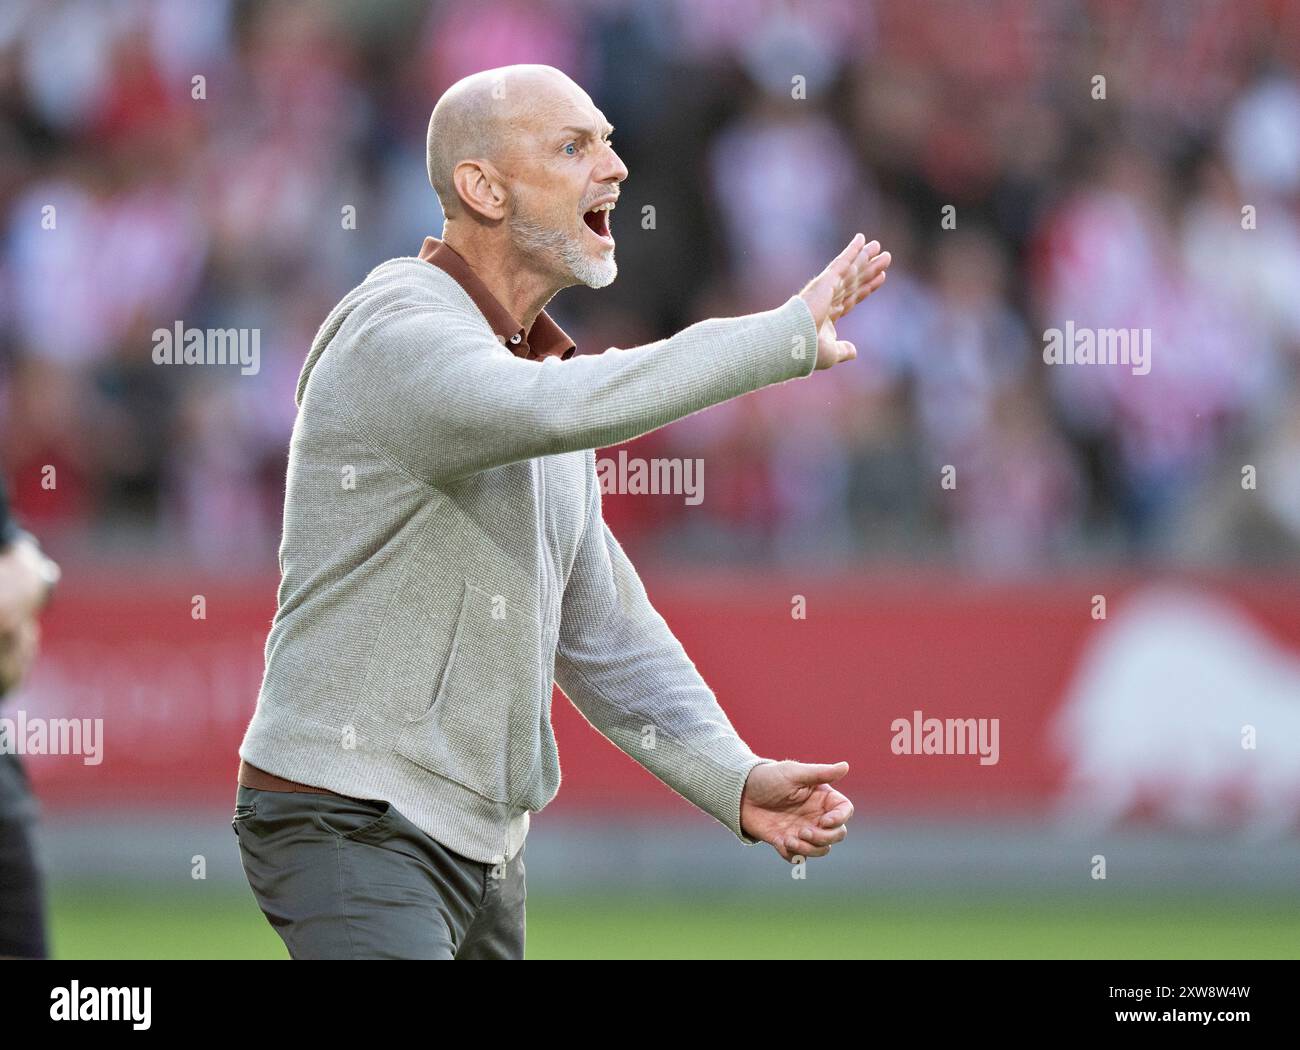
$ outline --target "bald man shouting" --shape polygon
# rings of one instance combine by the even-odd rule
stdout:
[[[233,826],[257,902],[294,958],[522,958],[525,929],[523,845],[530,821],[558,792],[560,767],[549,715],[553,684],[618,748],[748,844],[767,842],[787,861],[824,855],[844,836],[853,805],[831,786],[849,767],[762,759],[746,746],[647,595],[637,574],[603,520],[594,449],[624,442],[717,403],[850,360],[856,349],[837,337],[834,322],[882,284],[891,257],[860,235],[798,294],[765,313],[701,322],[651,345],[582,356],[543,308],[557,291],[577,283],[603,288],[617,273],[610,219],[628,172],[609,141],[612,129],[589,96],[549,66],[517,66],[477,73],[450,88],[433,109],[428,138],[429,178],[447,216],[441,242],[428,237],[421,254],[381,263],[332,310],[313,342],[298,381],[280,554],[281,581],[257,708],[243,742]]]

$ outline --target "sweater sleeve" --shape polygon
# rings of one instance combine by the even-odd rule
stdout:
[[[794,296],[779,308],[742,317],[704,320],[669,338],[645,345],[560,361],[552,357],[539,362],[518,358],[499,343],[478,317],[437,300],[385,308],[360,327],[341,363],[356,425],[411,475],[436,486],[500,465],[534,457],[608,446],[627,441],[702,409],[772,384],[811,374],[816,361],[816,332],[812,315],[801,297]]]
[[[626,754],[683,797],[721,822],[746,845],[756,844],[740,827],[740,802],[746,779],[753,766],[773,760],[760,758],[742,741],[683,647],[650,602],[638,574],[603,519],[593,457],[588,521],[563,598],[555,669],[557,684],[589,723]]]

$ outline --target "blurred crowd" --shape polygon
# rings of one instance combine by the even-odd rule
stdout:
[[[649,342],[702,318],[779,306],[859,230],[879,238],[895,257],[886,287],[840,326],[860,349],[857,363],[703,412],[629,445],[630,456],[702,459],[704,499],[609,494],[605,517],[633,552],[675,560],[781,563],[938,560],[993,574],[1155,558],[1218,564],[1292,557],[1300,541],[1300,5],[1283,0],[918,2],[726,0],[239,2],[222,0],[8,0],[0,10],[0,452],[17,514],[55,550],[110,558],[148,553],[224,567],[264,563],[277,544],[295,379],[313,334],[335,301],[382,259],[414,253],[443,220],[425,174],[425,129],[432,104],[447,85],[473,70],[527,60],[555,64],[584,85],[615,126],[614,143],[631,172],[613,223],[621,277],[608,289],[563,291],[549,309],[585,352]],[[261,369],[156,366],[151,332],[175,326],[259,329]],[[1044,331],[1073,326],[1151,330],[1151,369],[1043,363]]]

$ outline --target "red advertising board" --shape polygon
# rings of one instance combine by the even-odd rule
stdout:
[[[793,580],[727,574],[661,576],[648,572],[646,587],[749,746],[767,757],[852,763],[844,788],[860,812],[907,811],[974,817],[1041,813],[1075,798],[1117,817],[1146,809],[1181,819],[1241,818],[1241,806],[1261,820],[1295,821],[1300,796],[1300,582],[1099,580],[1004,584],[867,574]],[[274,608],[275,579],[205,582],[174,576],[71,580],[47,615],[42,659],[30,682],[0,709],[6,719],[104,719],[100,755],[30,755],[27,765],[48,808],[227,805],[233,796],[238,744],[255,705],[265,637]],[[564,778],[554,809],[682,811],[687,805],[597,734],[557,690],[552,710]],[[966,753],[952,753],[953,735],[942,731],[959,721],[972,728]],[[996,746],[974,754],[975,726]],[[206,617],[191,614],[200,593]]]

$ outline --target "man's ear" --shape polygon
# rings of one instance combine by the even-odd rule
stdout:
[[[507,195],[504,181],[491,162],[480,160],[466,160],[457,164],[453,172],[453,183],[463,205],[473,213],[492,221],[499,221],[505,217]]]

